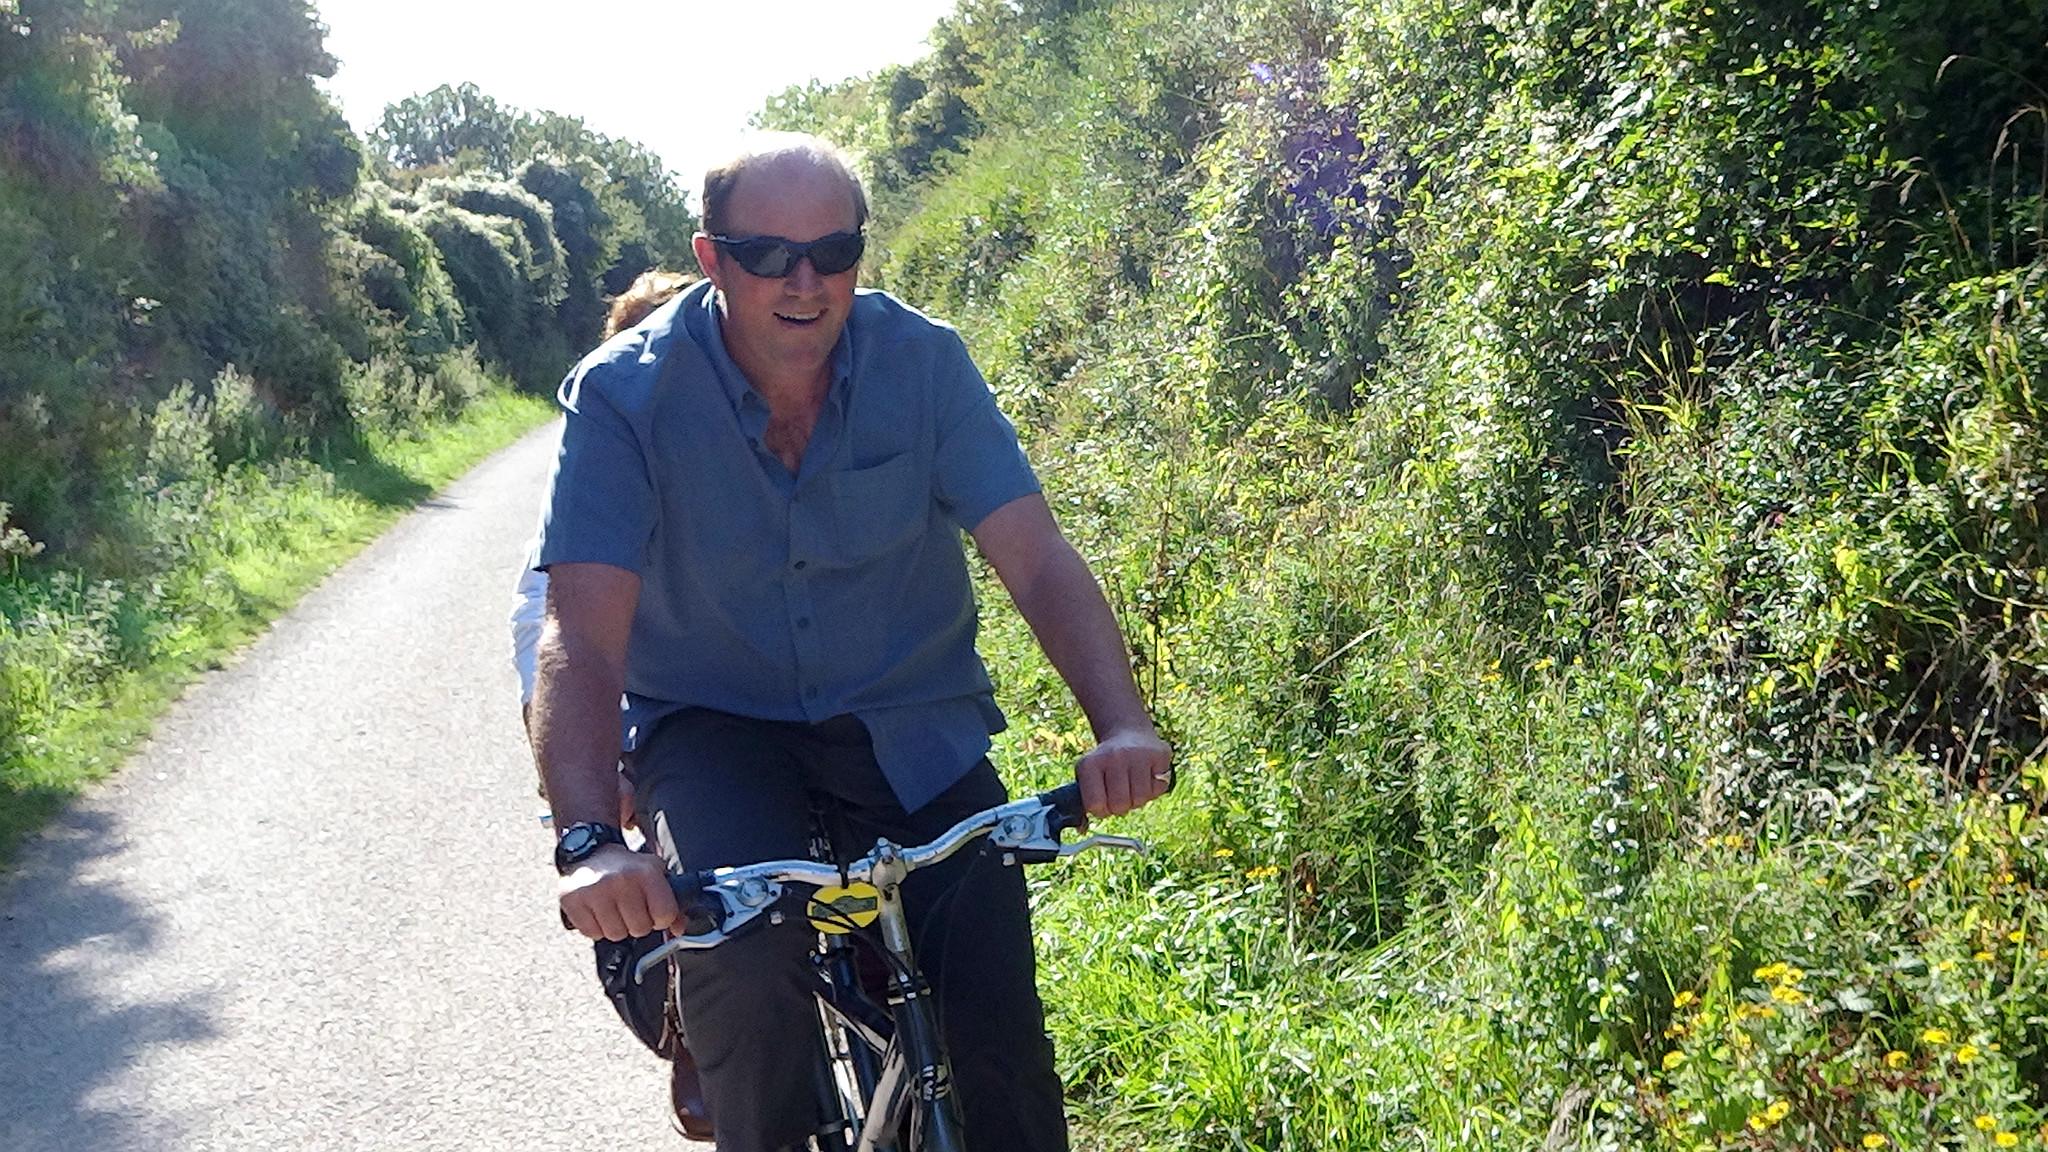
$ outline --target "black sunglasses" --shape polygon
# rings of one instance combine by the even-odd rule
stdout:
[[[713,235],[709,238],[751,275],[769,278],[782,278],[792,274],[799,260],[808,257],[819,275],[833,275],[847,271],[858,263],[864,252],[864,234],[856,231],[836,233],[808,242],[797,242],[774,236],[739,238]]]

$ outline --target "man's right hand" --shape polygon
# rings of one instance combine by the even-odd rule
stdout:
[[[607,845],[591,855],[558,881],[558,895],[561,913],[577,931],[592,939],[622,940],[671,926],[678,919],[678,909],[659,855],[637,852],[620,845]]]

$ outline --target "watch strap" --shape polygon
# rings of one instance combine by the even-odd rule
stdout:
[[[623,832],[614,825],[596,822],[576,822],[561,830],[558,836],[554,852],[554,862],[558,873],[565,874],[607,844],[625,845]]]

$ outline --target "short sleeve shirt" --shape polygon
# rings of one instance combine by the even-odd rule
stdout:
[[[638,573],[642,585],[629,645],[623,723],[627,748],[664,715],[699,706],[767,720],[818,722],[850,712],[866,723],[882,770],[905,808],[914,810],[944,791],[980,759],[1005,723],[975,646],[976,612],[962,536],[998,507],[1040,490],[1033,471],[957,332],[880,292],[860,291],[832,357],[832,383],[795,475],[763,446],[769,410],[724,349],[716,292],[705,281],[595,351],[573,370],[559,391],[565,426],[532,567],[594,561]]]

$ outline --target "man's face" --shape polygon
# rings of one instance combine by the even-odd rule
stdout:
[[[808,258],[799,260],[786,278],[754,277],[702,235],[696,239],[696,255],[724,299],[724,340],[737,365],[752,378],[780,378],[823,370],[849,316],[857,280],[857,267],[822,277]],[[737,238],[773,236],[802,243],[855,229],[857,213],[851,191],[840,174],[800,158],[787,157],[747,172],[731,192],[726,235]]]

